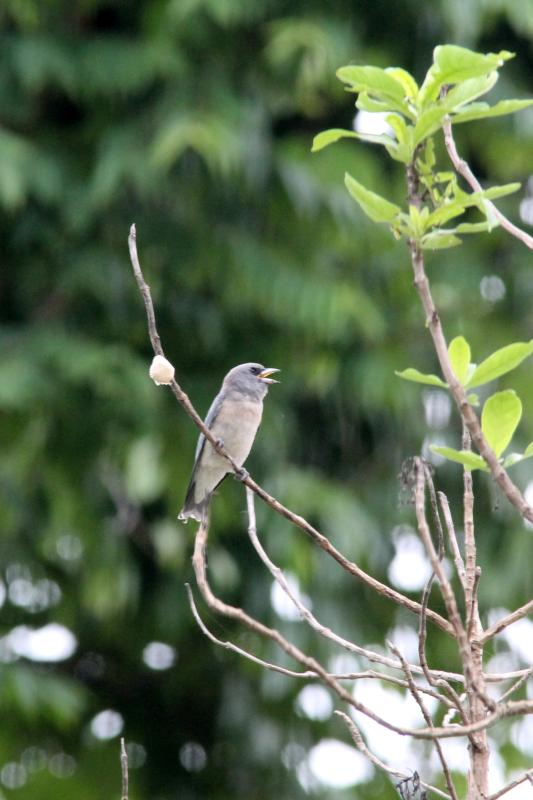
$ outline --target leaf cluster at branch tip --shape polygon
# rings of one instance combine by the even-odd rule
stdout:
[[[436,173],[433,138],[447,118],[454,124],[510,114],[531,106],[532,99],[503,100],[492,106],[478,99],[493,88],[498,79],[499,69],[513,54],[507,51],[483,54],[453,45],[435,47],[433,61],[420,87],[412,75],[400,68],[383,69],[375,66],[344,66],[337,71],[337,77],[346,85],[347,91],[357,94],[356,107],[361,111],[382,114],[390,131],[375,133],[335,128],[321,132],[314,139],[312,149],[314,153],[345,137],[382,145],[393,159],[407,165],[414,165],[420,178],[423,198],[420,208],[412,204],[407,212],[378,194],[369,190],[349,175],[346,180],[347,189],[371,221],[388,224],[395,236],[403,236],[427,250],[441,250],[462,244],[459,234],[470,234],[492,230],[497,224],[488,202],[516,191],[521,184],[515,183],[492,187],[482,192],[466,193],[458,186],[455,173]],[[442,227],[473,206],[482,213],[483,221],[462,223],[452,228]]]

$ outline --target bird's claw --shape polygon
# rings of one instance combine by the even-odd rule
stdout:
[[[235,472],[235,479],[241,482],[245,480],[249,477],[249,473],[245,468],[241,467],[238,471]]]
[[[216,446],[219,448],[224,448],[224,440],[221,438],[217,438],[216,441]]]

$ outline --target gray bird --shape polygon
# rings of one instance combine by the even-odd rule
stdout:
[[[213,401],[204,423],[221,442],[238,465],[242,467],[251,450],[262,417],[263,399],[268,391],[268,385],[279,382],[269,377],[280,370],[273,368],[268,368],[256,363],[247,363],[234,367],[225,377],[220,391]],[[201,433],[198,441],[192,474],[184,505],[179,515],[180,520],[186,521],[191,517],[200,522],[205,519],[212,494],[227,474],[232,472],[229,462],[217,452]]]

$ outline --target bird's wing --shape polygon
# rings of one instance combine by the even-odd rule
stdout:
[[[220,392],[212,402],[204,422],[207,428],[211,429],[220,411],[222,404],[222,398]],[[205,442],[205,436],[201,433],[199,437],[195,453],[195,456],[193,468],[193,472],[201,456]]]

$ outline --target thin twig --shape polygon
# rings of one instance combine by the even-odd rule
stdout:
[[[507,627],[533,612],[533,600],[531,600],[511,613],[502,618],[484,631],[478,642],[483,645]]]
[[[503,788],[495,793],[489,796],[486,800],[496,800],[522,783],[528,781],[533,784],[533,769],[530,769],[511,782]]]
[[[193,563],[197,584],[206,603],[212,610],[222,615],[240,622],[251,630],[263,637],[275,642],[288,655],[307,669],[313,672],[343,700],[359,711],[385,727],[398,733],[403,733],[403,729],[388,722],[353,698],[351,694],[335,679],[313,658],[307,655],[281,634],[277,629],[268,627],[248,614],[241,608],[229,605],[225,603],[214,595],[208,583],[206,569],[206,559],[205,555],[208,535],[208,522],[201,522],[196,534],[193,558]]]
[[[125,743],[125,739],[122,737],[120,740],[120,759],[121,763],[122,785],[122,795],[121,800],[128,800],[129,792],[128,765],[128,757],[126,748]]]
[[[533,666],[527,670],[528,671],[512,684],[512,686],[501,695],[498,702],[501,702],[506,699],[512,694],[520,688],[525,682],[533,673]]]
[[[443,529],[438,507],[437,498],[431,471],[429,464],[425,463],[425,478],[429,491],[429,496],[430,504],[435,522],[435,526],[437,533],[438,554],[439,562],[443,560],[445,554],[444,537]]]
[[[486,708],[492,711],[496,711],[496,704],[486,692],[481,665],[481,649],[471,647],[467,632],[464,627],[457,606],[457,602],[450,583],[436,552],[431,538],[425,514],[424,502],[425,496],[425,485],[427,478],[427,469],[420,458],[415,458],[415,468],[417,475],[415,497],[415,507],[419,532],[428,553],[433,569],[437,575],[448,616],[454,627],[465,674],[467,695],[470,686]],[[474,721],[479,717],[473,717]]]
[[[429,669],[426,654],[427,627],[426,622],[426,610],[435,576],[435,571],[433,571],[424,588],[421,601],[422,608],[419,621],[418,642],[418,652],[421,667],[430,686],[442,689],[446,696],[448,703],[448,707],[457,711],[463,724],[468,724],[469,721],[459,695],[447,680],[442,677],[435,678],[434,671]],[[433,483],[429,469],[425,469],[425,474],[430,486],[430,495],[439,536],[439,560],[442,561],[444,554],[443,532],[436,506],[436,496]],[[452,530],[453,526],[446,496],[439,493],[442,508],[449,535],[450,533],[450,523]],[[455,532],[453,531],[453,536],[456,547]],[[445,501],[444,506],[442,497]],[[462,560],[459,553],[459,559]]]
[[[334,642],[350,652],[355,653],[374,663],[379,663],[389,668],[403,671],[401,663],[392,659],[370,650],[342,637],[318,621],[311,611],[304,605],[291,588],[281,568],[272,561],[264,549],[258,537],[253,492],[246,486],[247,509],[248,517],[248,535],[256,552],[275,580],[292,602],[302,618],[309,624],[311,628],[324,637]],[[456,674],[436,670],[433,675],[437,679],[455,679]],[[422,672],[421,668],[410,664],[411,669],[418,674]]]
[[[357,749],[373,764],[381,770],[389,774],[402,779],[409,779],[413,776],[405,771],[394,769],[381,760],[370,751],[354,721],[345,713],[337,709],[334,713],[341,718],[342,718],[347,726],[353,741]],[[450,795],[438,788],[420,780],[420,785],[442,797],[451,800]]]
[[[458,694],[445,677],[436,675],[436,671],[430,669],[427,660],[425,649],[427,634],[425,609],[426,609],[430,594],[432,585],[435,578],[435,574],[433,571],[424,589],[421,602],[422,608],[420,616],[418,636],[418,650],[420,665],[426,679],[430,686],[441,689],[445,696],[439,694],[438,697],[449,708],[458,712],[463,724],[468,724],[468,719]],[[413,666],[409,665],[410,670],[413,672]]]
[[[328,538],[311,525],[307,520],[288,509],[275,498],[267,492],[248,475],[242,482],[255,492],[269,507],[301,529],[312,538],[315,543],[347,571],[369,586],[379,594],[406,608],[417,615],[420,611],[419,604],[369,575],[356,564],[345,557],[340,551],[335,548]],[[136,237],[136,228],[134,223],[131,227],[128,241],[131,261],[135,277],[145,305],[150,339],[155,354],[164,355],[156,325],[154,308],[149,287],[144,279],[137,252]],[[187,395],[174,378],[169,385],[178,402],[218,453],[227,460],[235,474],[241,475],[243,471],[223,445],[206,426]],[[448,634],[452,634],[451,625],[443,617],[432,610],[428,610],[428,618]]]
[[[480,636],[482,629],[478,611],[478,590],[482,571],[480,566],[476,566],[474,572],[474,582],[472,588],[470,603],[467,613],[467,635],[469,640],[479,646]]]
[[[205,555],[208,531],[206,522],[200,524],[196,534],[193,559],[193,565],[198,586],[205,601],[211,610],[240,622],[254,632],[274,642],[292,658],[307,669],[316,672],[317,676],[345,702],[387,729],[404,736],[420,739],[432,740],[438,738],[452,738],[460,736],[467,736],[491,726],[501,719],[508,717],[533,713],[533,700],[511,701],[498,707],[496,711],[487,715],[484,719],[464,726],[425,728],[405,728],[392,724],[375,713],[357,700],[315,659],[307,655],[289,641],[276,629],[270,628],[249,615],[241,608],[228,605],[214,595],[207,580]]]
[[[508,680],[517,679],[525,675],[529,675],[531,668],[526,668],[519,670],[512,671],[505,673],[484,673],[484,680],[488,683],[495,683],[504,682]]]
[[[185,585],[188,596],[189,603],[194,617],[199,627],[209,640],[223,648],[234,652],[244,658],[253,662],[264,668],[287,676],[293,678],[317,678],[317,673],[311,670],[299,671],[294,671],[264,660],[258,657],[227,640],[222,640],[218,638],[207,628],[200,615],[196,606],[190,585],[187,582]]]
[[[482,192],[483,188],[471,170],[467,162],[459,156],[453,136],[452,129],[452,123],[449,117],[445,117],[443,121],[444,139],[446,148],[456,171],[464,177],[467,182],[475,192]],[[529,248],[533,250],[533,238],[531,236],[508,220],[490,200],[483,201],[488,207],[503,229],[519,240]]]
[[[459,578],[464,589],[465,579],[465,567],[458,543],[449,505],[447,497],[443,492],[439,491],[438,495],[445,522],[447,532],[451,550],[454,560]]]
[[[433,570],[424,588],[421,600],[422,607],[419,620],[418,641],[418,651],[420,664],[426,679],[430,685],[434,685],[434,679],[430,672],[425,652],[425,648],[427,636],[426,619],[426,613],[427,605],[435,577],[435,573]]]
[[[472,472],[468,469],[463,469],[463,513],[465,537],[465,569],[466,573],[465,588],[465,602],[467,613],[467,630],[469,629],[474,612],[474,584],[476,577],[476,539],[474,533],[474,493],[472,483]],[[470,432],[463,421],[463,435],[462,444],[463,450],[472,450]]]
[[[401,662],[411,694],[419,707],[423,717],[428,727],[433,729],[434,725],[430,714],[425,705],[423,700],[413,679],[409,666],[398,648],[392,642],[388,642],[389,647]],[[453,800],[458,800],[456,790],[452,779],[450,770],[445,758],[441,744],[438,739],[434,739],[434,745],[443,770],[444,777],[450,794]]]
[[[488,708],[494,709],[494,703],[480,688],[473,673],[471,649],[459,613],[455,596],[434,546],[425,513],[425,497],[426,471],[424,462],[417,456],[414,460],[416,476],[415,497],[415,510],[419,533],[429,557],[433,571],[437,575],[448,617],[453,626],[461,657],[465,674],[467,689],[470,684],[483,699]]]
[[[294,671],[264,660],[244,649],[227,640],[222,640],[217,637],[209,630],[199,614],[190,585],[185,584],[192,613],[200,629],[208,639],[224,649],[229,650],[269,670],[297,679],[317,679],[317,673],[311,670]],[[380,680],[404,688],[408,688],[407,681],[403,679],[373,670],[367,670],[358,672],[334,673],[328,673],[335,679],[341,681],[352,681],[364,679]],[[438,693],[427,688],[418,686],[418,690],[439,701],[443,702],[450,707],[454,707],[452,703],[445,698],[441,697]]]

